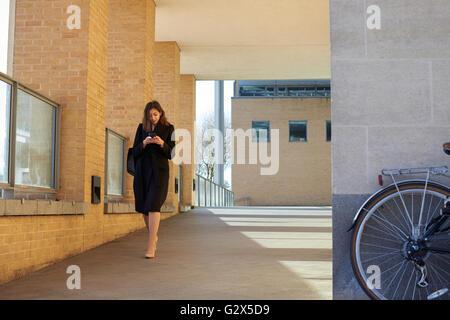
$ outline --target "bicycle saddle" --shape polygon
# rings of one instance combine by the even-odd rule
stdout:
[[[444,152],[448,155],[450,155],[450,142],[447,142],[443,144],[443,148]]]

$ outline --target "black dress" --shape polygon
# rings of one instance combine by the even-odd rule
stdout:
[[[137,129],[133,146],[133,152],[136,159],[136,170],[133,183],[133,187],[135,199],[135,211],[148,215],[148,211],[155,212],[160,212],[161,207],[166,199],[168,191],[169,171],[168,160],[172,158],[172,150],[175,146],[175,142],[171,140],[174,129],[173,125],[166,126],[158,122],[155,127],[153,132],[164,141],[164,148],[157,144],[148,144],[144,149],[143,141],[148,134],[143,128],[141,123]]]

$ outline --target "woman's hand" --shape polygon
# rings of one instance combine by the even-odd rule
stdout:
[[[152,140],[151,143],[155,143],[159,145],[161,146],[159,147],[163,147],[164,143],[164,139],[163,141],[159,136],[155,136]]]
[[[147,145],[150,143],[151,143],[152,139],[150,136],[148,136],[144,139],[143,144],[144,149],[146,146]]]
[[[153,137],[153,138],[148,136],[143,142],[144,148],[147,144],[152,143],[154,143],[160,145],[162,148],[164,145],[164,140],[163,140],[158,136]]]

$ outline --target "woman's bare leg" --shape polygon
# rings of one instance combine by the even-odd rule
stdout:
[[[144,221],[146,226],[147,230],[149,230],[149,215],[147,214],[148,215],[143,214]]]
[[[159,228],[160,218],[160,212],[149,212],[149,233],[148,248],[147,252],[146,257],[153,257],[155,256],[157,237],[157,233]]]

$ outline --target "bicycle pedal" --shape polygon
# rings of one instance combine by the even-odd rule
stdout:
[[[439,290],[438,290],[434,292],[429,295],[428,295],[427,299],[430,300],[438,298],[447,293],[449,290],[448,288],[444,288]]]

